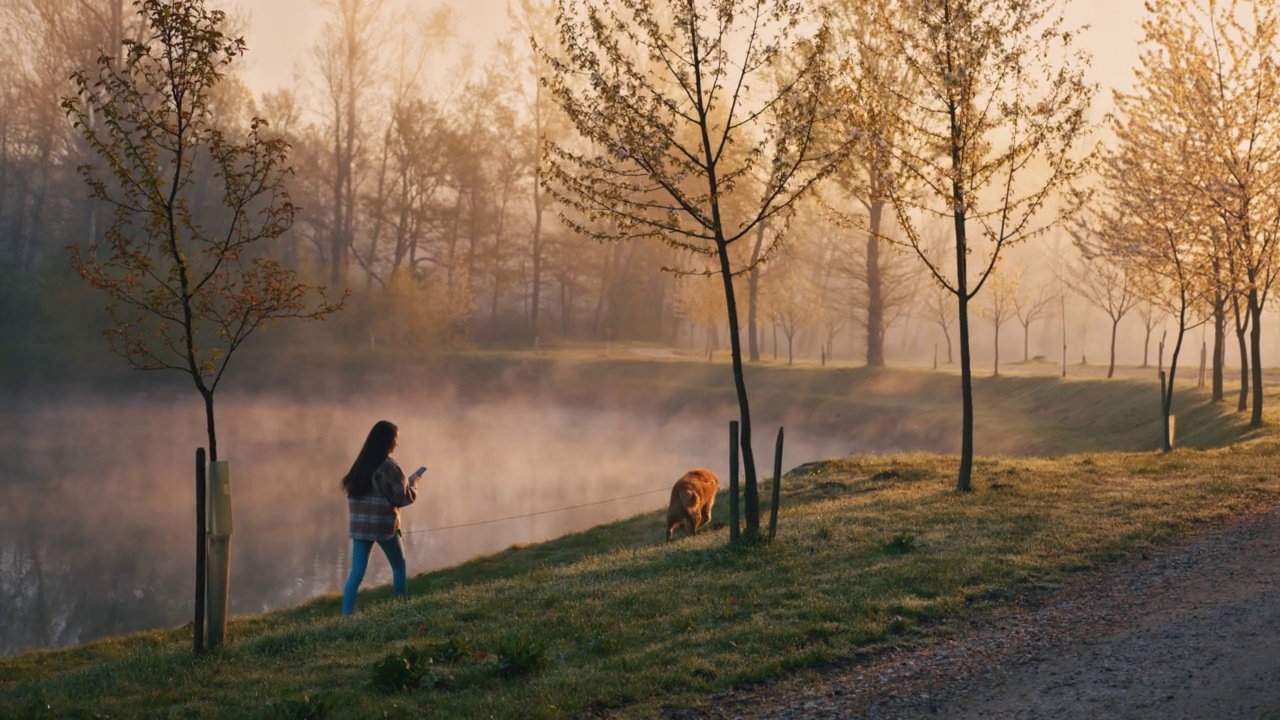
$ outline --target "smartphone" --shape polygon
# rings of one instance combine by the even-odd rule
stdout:
[[[420,477],[426,472],[427,468],[424,466],[418,468],[413,475],[415,477]]]

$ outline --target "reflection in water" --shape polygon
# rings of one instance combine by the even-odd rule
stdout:
[[[410,574],[448,566],[519,543],[534,542],[663,507],[671,483],[690,467],[702,465],[727,474],[726,422],[658,419],[606,411],[560,410],[523,403],[463,405],[403,398],[329,406],[274,399],[222,398],[218,406],[220,458],[231,461],[234,516],[231,613],[246,614],[295,605],[319,594],[340,592],[347,570],[346,503],[338,485],[373,422],[388,418],[402,428],[395,456],[408,471],[422,464],[429,468],[417,502],[402,513]],[[194,453],[205,441],[200,401],[113,401],[106,403],[83,402],[0,412],[0,608],[0,654],[76,644],[104,635],[180,625],[192,619],[194,535]],[[806,442],[792,434],[788,442],[788,464],[845,453],[847,448]],[[375,552],[364,588],[391,582],[385,561]],[[757,451],[765,475],[773,453]],[[544,511],[610,501],[557,513]],[[655,542],[663,536],[659,521],[654,521]],[[533,514],[529,517],[492,523],[484,521]]]

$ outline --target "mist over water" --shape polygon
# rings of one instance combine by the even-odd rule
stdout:
[[[535,542],[664,507],[671,484],[688,469],[702,465],[727,478],[727,419],[637,415],[619,411],[553,408],[530,401],[464,403],[404,396],[321,404],[273,398],[228,396],[217,400],[219,458],[230,461],[233,501],[232,614],[246,614],[295,605],[320,594],[340,592],[349,566],[346,501],[338,485],[373,423],[384,418],[400,426],[400,444],[393,456],[408,473],[422,464],[428,467],[417,502],[402,513],[410,575],[448,566],[519,543]],[[0,412],[0,588],[0,653],[77,644],[102,636],[191,622],[194,587],[194,453],[205,444],[203,408],[197,399],[110,399],[61,403]],[[788,437],[784,469],[809,460],[849,454],[847,443],[792,432]],[[756,453],[761,476],[771,475],[773,427],[757,418]],[[363,588],[390,583],[386,559],[375,549]],[[653,539],[662,540],[661,520],[654,515]]]

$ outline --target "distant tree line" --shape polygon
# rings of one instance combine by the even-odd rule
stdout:
[[[888,362],[887,340],[911,324],[938,339],[945,363],[968,351],[969,304],[995,335],[1008,322],[1029,360],[1031,328],[1054,317],[1063,324],[1065,363],[1069,297],[1094,306],[1116,326],[1136,308],[1145,325],[1144,360],[1161,317],[1178,323],[1166,362],[1177,361],[1184,333],[1204,321],[1213,327],[1213,393],[1222,398],[1225,346],[1232,337],[1242,359],[1240,404],[1261,421],[1261,322],[1274,275],[1277,226],[1275,10],[1271,0],[1158,0],[1149,4],[1137,85],[1117,96],[1115,117],[1097,129],[1084,127],[1090,91],[1057,1],[837,0],[797,6],[827,18],[825,48],[835,69],[815,143],[844,149],[843,159],[777,218],[766,218],[727,250],[737,260],[743,354],[751,362],[772,353],[793,358],[798,342],[826,360],[841,342],[872,367]],[[289,144],[288,192],[298,210],[291,228],[270,241],[272,257],[310,282],[352,292],[347,324],[391,342],[530,344],[539,339],[650,340],[722,350],[731,333],[703,274],[719,272],[712,258],[679,244],[638,242],[611,219],[575,208],[552,184],[549,148],[582,148],[582,135],[553,94],[560,4],[549,0],[511,0],[509,34],[492,49],[465,49],[449,11],[373,0],[325,0],[323,30],[287,86],[255,95],[233,71],[211,91],[209,117],[227,127],[249,127],[252,116],[266,119],[263,135]],[[89,195],[77,170],[92,154],[59,105],[74,72],[95,66],[102,53],[123,60],[125,40],[138,34],[138,16],[127,0],[0,0],[0,34],[15,51],[0,59],[0,334],[9,339],[40,334],[47,349],[94,326],[95,297],[67,284],[66,247],[92,245],[110,226],[109,208]],[[767,175],[721,187],[727,217],[756,207]],[[1018,254],[1022,241],[1051,236],[1057,226],[1076,242],[1054,246],[1052,265]],[[785,82],[788,61],[771,60],[772,82]],[[1040,95],[1002,95],[1019,82]],[[247,21],[231,16],[226,31],[234,37]],[[1001,33],[1043,42],[1001,44]],[[1081,140],[1097,130],[1096,153]],[[1048,173],[1052,178],[1033,187],[1024,181]],[[91,113],[89,127],[109,121]]]

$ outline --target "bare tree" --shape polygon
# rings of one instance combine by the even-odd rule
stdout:
[[[975,309],[978,315],[992,324],[994,331],[993,349],[994,355],[993,376],[999,376],[1000,342],[1000,329],[1014,315],[1016,308],[1016,300],[1021,284],[1021,269],[1016,269],[1010,272],[995,272],[992,276],[992,287],[985,305],[978,305]]]
[[[904,283],[909,286],[918,287],[923,283],[926,287],[917,293],[915,311],[921,319],[937,326],[942,333],[946,344],[946,364],[954,364],[954,349],[951,331],[957,321],[956,306],[953,294],[942,284],[938,282],[926,271],[921,271],[923,276],[913,283]],[[932,264],[944,269],[948,267],[948,246],[951,241],[946,235],[946,229],[937,227],[926,232],[925,238],[926,244],[925,251],[932,259]]]
[[[921,310],[923,318],[938,326],[942,333],[946,344],[946,364],[954,364],[953,343],[951,333],[951,329],[956,323],[955,305],[952,301],[952,294],[944,287],[935,283],[928,286],[927,290],[921,294]]]
[[[336,285],[343,281],[349,255],[355,244],[358,189],[357,160],[363,154],[367,131],[365,119],[373,99],[374,87],[380,72],[380,54],[384,0],[324,0],[331,18],[323,25],[322,34],[313,51],[318,68],[329,147],[329,220],[327,249],[330,284]]]
[[[524,138],[528,167],[534,170],[531,180],[533,220],[530,236],[529,255],[531,265],[530,287],[529,324],[535,335],[539,332],[543,302],[543,276],[547,250],[545,218],[551,199],[546,191],[541,173],[535,172],[542,161],[544,146],[563,141],[568,131],[567,122],[544,83],[552,69],[546,58],[537,48],[549,48],[555,41],[556,4],[550,0],[518,0],[514,3],[509,1],[507,11],[517,32],[529,41],[513,47],[513,66],[523,66],[525,78],[532,81],[520,86],[526,88],[522,96],[527,130]]]
[[[813,275],[799,258],[789,257],[781,260],[778,269],[771,272],[766,292],[769,298],[770,316],[776,326],[782,330],[787,342],[787,364],[792,365],[794,361],[794,342],[797,335],[803,330],[813,325],[822,315],[819,290],[815,285]]]
[[[1163,313],[1158,304],[1153,302],[1139,294],[1140,300],[1136,305],[1144,330],[1143,357],[1143,368],[1149,367],[1149,350],[1151,334],[1155,326],[1163,320]]]
[[[122,61],[125,32],[137,26],[136,18],[129,17],[124,0],[79,0],[75,2],[48,2],[44,0],[6,0],[0,4],[0,41],[22,52],[10,52],[0,64],[0,192],[0,241],[9,251],[0,256],[17,274],[28,274],[66,240],[86,245],[99,240],[101,203],[94,198],[84,198],[72,169],[93,153],[62,119],[58,100],[67,90],[67,77],[76,69],[92,66],[102,53]],[[89,125],[96,127],[104,118],[88,117]]]
[[[1030,358],[1029,351],[1029,327],[1037,320],[1044,318],[1050,306],[1057,298],[1057,293],[1053,292],[1048,284],[1042,284],[1036,285],[1034,290],[1028,290],[1026,282],[1020,282],[1018,290],[1014,298],[1014,314],[1023,330],[1023,347],[1024,351],[1023,362],[1028,362]]]
[[[1138,303],[1140,297],[1124,263],[1112,260],[1103,255],[1086,255],[1084,264],[1071,272],[1073,289],[1090,303],[1105,313],[1111,321],[1109,365],[1107,379],[1114,377],[1116,347],[1118,326],[1123,317]]]

